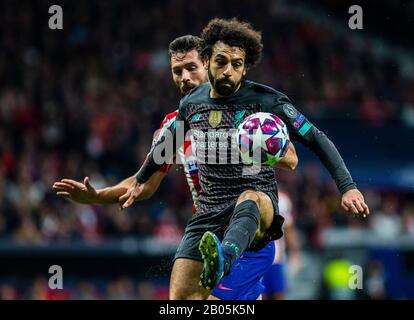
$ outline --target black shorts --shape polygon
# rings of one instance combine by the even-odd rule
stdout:
[[[201,254],[198,248],[203,234],[207,231],[211,231],[222,241],[224,235],[234,211],[236,200],[231,205],[219,212],[215,213],[196,216],[190,219],[186,227],[184,236],[177,250],[174,260],[180,258],[186,258],[194,260],[202,261]],[[264,240],[258,242],[254,241],[246,250],[256,252],[260,250],[270,242],[270,241],[280,239],[283,235],[282,226],[285,219],[279,214],[278,205],[278,201],[276,195],[272,192],[265,192],[270,198],[272,202],[274,211],[274,216],[272,224],[267,232],[266,232]]]

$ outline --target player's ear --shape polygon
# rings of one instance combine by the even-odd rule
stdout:
[[[208,70],[209,58],[208,59],[207,55],[204,55],[202,59],[203,67],[206,69],[204,70]]]

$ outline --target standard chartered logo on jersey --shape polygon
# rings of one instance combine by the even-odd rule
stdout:
[[[159,137],[158,143],[154,146],[153,153],[154,161],[158,164],[174,164],[174,155],[179,147],[184,145],[184,141],[190,141],[192,136],[193,146],[195,153],[196,161],[201,164],[205,163],[210,164],[236,164],[240,163],[239,150],[236,135],[236,129],[212,129],[206,130],[192,129],[184,133],[184,123],[177,120],[175,127],[176,133],[175,138],[170,130],[159,130],[154,133],[154,137]],[[182,164],[180,157],[176,157],[175,163]]]
[[[207,131],[197,130],[192,130],[190,134],[193,136],[195,155],[198,163],[203,164],[203,163],[214,164],[236,164],[240,162],[239,155],[238,146],[236,138],[236,129],[225,130],[221,129],[217,130],[211,129]]]
[[[198,164],[237,164],[241,163],[245,164],[240,157],[239,145],[237,139],[237,129],[233,128],[229,129],[215,129],[211,128],[207,130],[194,129],[188,130],[185,134],[183,121],[176,121],[175,126],[175,138],[171,130],[160,129],[155,132],[154,135],[158,141],[153,147],[152,151],[154,162],[160,165],[165,164],[183,164],[181,157],[174,157],[178,152],[177,148],[184,145],[184,141],[191,141],[192,136],[193,149],[195,158]],[[260,170],[260,165],[255,165],[253,170],[249,169],[245,171],[247,175],[257,174]],[[261,159],[261,149],[256,147],[253,151],[253,159]]]

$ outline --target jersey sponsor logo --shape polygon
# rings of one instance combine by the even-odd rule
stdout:
[[[218,289],[229,291],[234,290],[231,288],[229,288],[222,285],[224,284],[220,283],[219,282]]]
[[[222,118],[222,111],[220,110],[213,110],[210,112],[209,119],[209,123],[213,128],[217,127],[220,123]]]
[[[297,112],[295,108],[291,104],[285,103],[282,108],[283,108],[284,113],[290,118],[294,119],[297,115]]]
[[[295,119],[293,123],[294,128],[299,129],[303,122],[305,118],[302,114],[298,113],[298,115]]]
[[[190,121],[193,123],[201,121],[201,115],[198,113],[197,113],[193,115]]]

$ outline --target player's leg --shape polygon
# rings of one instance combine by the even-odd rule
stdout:
[[[170,300],[205,300],[210,295],[210,291],[200,286],[199,285],[200,275],[202,271],[203,267],[203,263],[199,261],[184,258],[180,258],[175,260],[171,274],[169,296]]]
[[[258,192],[253,190],[247,190],[240,195],[236,203],[233,215],[227,228],[221,243],[213,233],[207,231],[203,236],[199,248],[202,254],[204,265],[201,277],[202,285],[207,288],[211,288],[215,287],[219,280],[230,271],[230,267],[234,262],[249,246],[255,240],[255,248],[259,249],[265,246],[273,238],[267,234],[272,225],[275,215],[276,205],[268,195],[262,192]],[[283,218],[281,218],[281,222],[277,221],[278,232],[276,236],[281,236],[281,223],[283,223]]]
[[[255,192],[255,196],[259,197],[256,203],[259,209],[260,217],[258,227],[255,236],[254,241],[261,241],[265,239],[266,232],[267,232],[272,224],[275,212],[274,211],[274,207],[272,201],[269,196],[265,193],[261,192]],[[238,203],[243,201],[245,199],[249,199],[251,191],[248,191],[243,197],[243,193],[239,198]]]
[[[242,256],[232,265],[230,272],[227,276],[220,280],[219,284],[213,289],[209,298],[210,299],[233,300],[254,300],[260,297],[265,288],[261,280],[273,263],[275,254],[275,244],[273,241],[258,252],[244,252]]]
[[[246,250],[256,252],[260,250],[267,245],[270,241],[280,239],[283,235],[283,231],[282,227],[284,219],[278,212],[278,204],[276,196],[272,193],[257,192],[260,199],[260,218],[258,228],[256,232],[255,237],[253,241]]]
[[[200,275],[203,269],[202,255],[199,249],[200,240],[206,230],[210,230],[216,233],[224,222],[229,220],[232,212],[231,208],[218,213],[208,214],[193,217],[187,224],[183,238],[176,252],[170,283],[170,299],[207,299],[210,291],[199,285],[200,281]]]
[[[233,216],[224,236],[222,244],[224,254],[230,257],[233,261],[244,252],[253,241],[258,242],[265,240],[267,232],[272,224],[275,215],[274,206],[270,197],[265,193],[259,191],[247,190],[240,195],[237,201]]]

